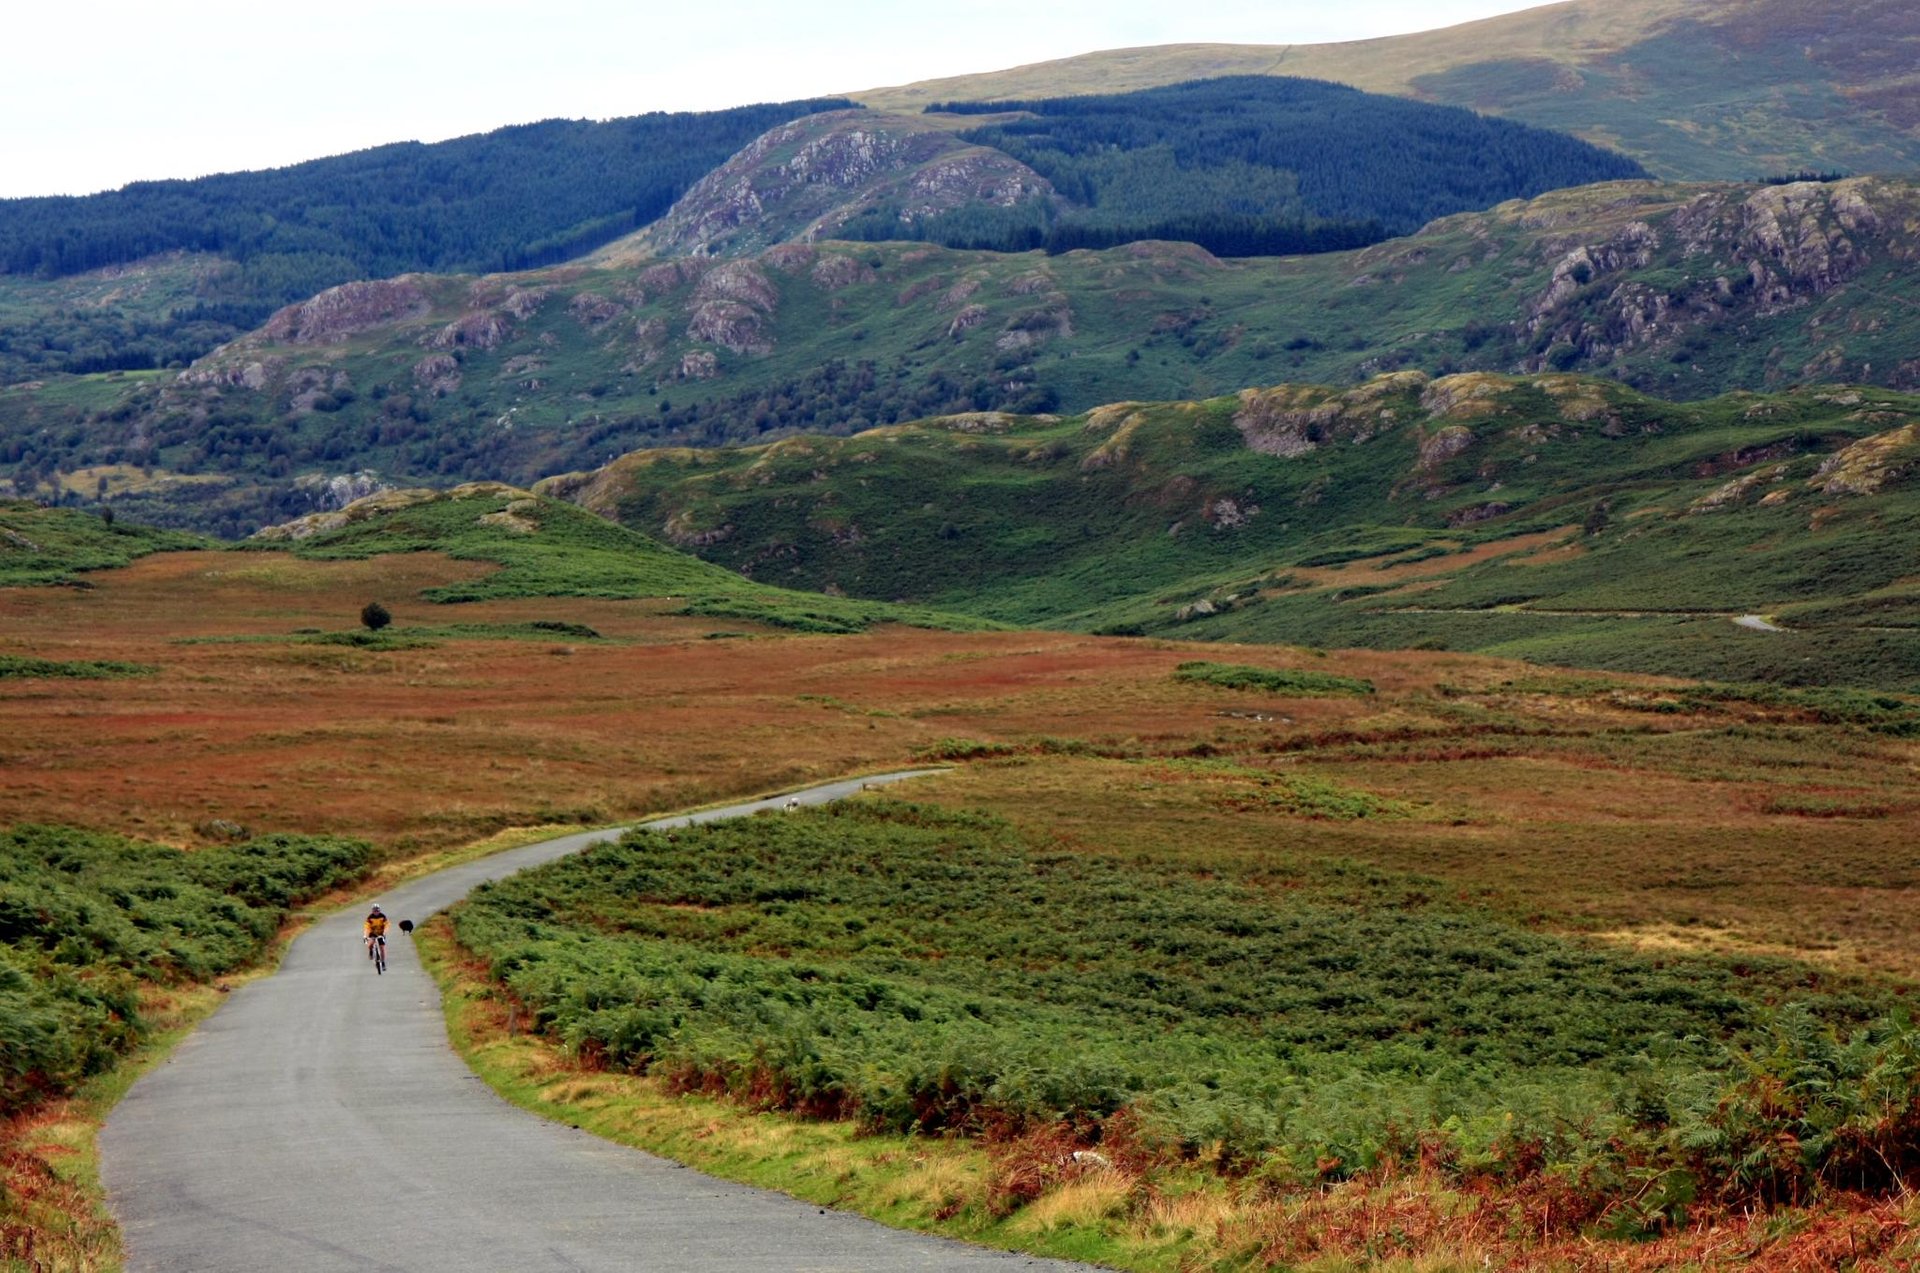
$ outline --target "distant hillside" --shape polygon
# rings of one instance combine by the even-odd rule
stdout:
[[[1181,45],[1108,51],[1002,71],[848,94],[875,109],[912,112],[934,103],[1122,92],[1216,75],[1290,75],[1332,80],[1372,91],[1459,105],[1574,134],[1630,154],[1660,176],[1681,179],[1746,179],[1796,171],[1905,172],[1920,165],[1920,9],[1902,0],[1575,0],[1420,34],[1328,45]]]
[[[122,566],[149,553],[210,547],[210,541],[194,536],[131,524],[74,509],[46,507],[26,500],[0,500],[0,587],[36,586],[73,583],[81,572]]]
[[[1920,247],[1920,187],[1905,181],[1862,179],[1830,184],[1680,187],[1626,182],[1561,192],[1439,222],[1419,235],[1353,253],[1223,262],[1187,245],[1147,244],[1065,255],[968,253],[915,244],[785,245],[754,258],[683,260],[474,278],[416,276],[343,286],[280,312],[264,328],[175,376],[86,377],[0,391],[0,468],[25,490],[83,500],[109,494],[130,517],[233,534],[394,485],[492,478],[525,482],[651,445],[749,443],[797,432],[845,432],[964,410],[1082,411],[1106,401],[1202,398],[1274,381],[1348,382],[1389,370],[1598,371],[1671,398],[1841,380],[1920,388],[1920,311],[1907,298]]]
[[[630,262],[652,256],[751,255],[784,242],[842,238],[848,222],[882,208],[913,223],[966,209],[1011,208],[1054,199],[1047,180],[1003,152],[957,139],[952,130],[919,117],[849,111],[817,114],[786,123],[757,138],[703,178],[645,231],[606,248],[600,259],[611,263]]]
[[[647,451],[541,486],[764,582],[931,605],[1019,623],[1217,639],[1475,650],[1563,663],[1792,684],[1844,683],[1920,691],[1920,397],[1838,387],[1674,405],[1589,377],[1397,373],[1350,388],[1291,385],[1187,403],[1120,403],[1066,418],[973,414],[838,437],[798,437],[751,449]]]
[[[1008,153],[1049,180],[1071,208],[1063,223],[1089,232],[1048,247],[1109,246],[1132,239],[1177,239],[1215,247],[1208,222],[1305,229],[1321,225],[1371,229],[1375,239],[1411,233],[1436,218],[1554,189],[1647,176],[1637,163],[1566,135],[1314,80],[1281,77],[1243,76],[1196,81],[1127,94],[947,104],[951,113],[1004,116],[962,133],[963,139]],[[1254,243],[1232,255],[1277,255],[1311,249],[1310,242],[1288,243],[1278,235],[1271,250]],[[1190,234],[1167,232],[1188,225]]]
[[[710,113],[651,114],[603,122],[552,120],[432,144],[400,143],[267,171],[231,173],[190,180],[142,182],[95,196],[0,199],[0,276],[45,280],[126,266],[166,252],[205,253],[228,264],[197,277],[191,295],[134,321],[117,305],[72,306],[52,314],[18,303],[31,293],[0,281],[0,384],[33,372],[147,368],[196,357],[217,342],[255,326],[279,306],[348,280],[416,271],[518,270],[569,259],[649,223],[703,176],[768,128],[807,113],[849,105],[839,99],[752,106]]]
[[[1566,135],[1314,81],[1240,76],[1114,96],[957,105],[950,114],[817,113],[772,129],[696,185],[656,223],[598,253],[597,263],[629,263],[649,256],[754,254],[784,242],[909,240],[967,249],[1064,251],[1154,240],[1194,243],[1222,256],[1270,256],[1355,248],[1414,231],[1435,218],[1557,188],[1646,176],[1639,164]]]
[[[332,560],[363,559],[399,553],[438,551],[460,560],[490,562],[500,568],[480,578],[427,592],[427,600],[449,603],[520,597],[586,597],[666,600],[682,613],[814,634],[848,634],[886,622],[963,631],[995,626],[987,621],[907,606],[801,592],[753,581],[668,546],[643,533],[607,522],[578,508],[500,483],[471,483],[444,492],[424,489],[391,491],[356,501],[342,509],[263,529],[252,542],[283,547],[301,556]]]

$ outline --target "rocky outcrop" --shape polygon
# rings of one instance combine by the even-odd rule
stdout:
[[[1419,447],[1418,465],[1422,471],[1431,472],[1471,448],[1476,440],[1473,432],[1465,426],[1453,425],[1443,428],[1422,440]]]
[[[1460,419],[1482,415],[1496,408],[1496,404],[1511,391],[1512,383],[1503,377],[1484,373],[1462,373],[1436,379],[1426,386],[1420,401],[1421,408],[1435,419]]]
[[[425,315],[432,305],[424,289],[409,277],[388,280],[352,282],[327,289],[306,301],[285,307],[270,317],[258,334],[266,339],[296,344],[330,343],[367,329]]]
[[[692,339],[714,343],[737,354],[762,355],[772,352],[775,343],[767,327],[778,306],[778,292],[759,265],[753,261],[729,261],[703,274],[691,297],[688,334]]]
[[[791,122],[761,136],[692,187],[647,233],[647,245],[659,254],[696,257],[748,255],[777,244],[808,243],[832,237],[855,217],[877,213],[910,222],[969,205],[1012,206],[1029,199],[1054,197],[1046,180],[1005,153],[962,143],[950,133],[915,118],[852,111],[818,114]]]
[[[1274,389],[1244,391],[1240,396],[1241,405],[1233,421],[1249,448],[1257,453],[1292,459],[1308,453],[1335,438],[1346,414],[1339,400],[1328,400],[1311,388],[1283,387]]]
[[[1920,474],[1920,422],[1861,439],[1838,452],[1823,463],[1808,485],[1811,489],[1830,496],[1853,496],[1873,494],[1892,484]]]
[[[233,388],[255,391],[261,390],[282,373],[286,362],[282,359],[257,359],[245,361],[207,361],[182,371],[176,381],[178,386],[204,388]]]
[[[618,318],[627,312],[626,306],[610,297],[595,292],[582,292],[575,295],[568,305],[568,311],[575,320],[588,329],[597,329]]]
[[[990,314],[984,306],[975,304],[964,307],[954,317],[947,329],[947,336],[957,337],[985,322]]]
[[[1429,388],[1430,381],[1422,372],[1397,372],[1378,376],[1343,393],[1315,386],[1289,386],[1243,391],[1233,422],[1249,448],[1259,453],[1292,459],[1335,441],[1354,443],[1367,441],[1402,418],[1405,409],[1395,401]]]
[[[412,369],[412,375],[416,385],[437,397],[444,397],[458,391],[462,382],[460,363],[451,354],[437,353],[419,360]]]
[[[821,257],[812,268],[810,276],[815,285],[826,291],[837,291],[863,281],[870,277],[872,272],[868,266],[851,256],[836,253]]]
[[[445,350],[463,347],[484,350],[496,348],[511,335],[513,329],[508,317],[504,314],[493,310],[479,310],[469,312],[429,334],[421,342],[429,347]]]
[[[476,482],[461,485],[445,491],[424,488],[386,489],[355,500],[336,510],[315,513],[283,524],[263,528],[250,537],[254,540],[266,542],[296,541],[385,514],[437,501],[496,496],[509,496],[514,502],[509,511],[518,506],[525,513],[538,506],[538,500],[531,492],[499,482]],[[476,524],[485,523],[486,515],[475,514]]]
[[[320,511],[336,511],[389,489],[388,485],[376,474],[366,469],[350,474],[328,475],[305,475],[295,480],[295,489],[304,493]]]
[[[1617,227],[1604,239],[1541,241],[1552,254],[1548,284],[1529,301],[1523,329],[1544,352],[1521,364],[1526,372],[1573,364],[1600,366],[1632,352],[1679,342],[1692,329],[1744,313],[1767,317],[1819,301],[1859,276],[1889,232],[1889,219],[1879,203],[1887,197],[1870,178],[1831,183],[1799,182],[1753,188],[1724,187],[1701,192],[1662,219],[1639,218]],[[1846,359],[1842,351],[1835,366],[1816,365],[1801,369],[1803,375],[1840,374]],[[1658,284],[1634,276],[1651,268],[1662,271]]]

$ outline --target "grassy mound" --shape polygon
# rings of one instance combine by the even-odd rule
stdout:
[[[364,511],[350,509],[338,525],[292,541],[268,539],[269,546],[285,543],[300,556],[321,559],[360,559],[402,552],[443,552],[457,559],[492,562],[502,568],[480,580],[433,589],[428,599],[445,603],[532,597],[663,598],[686,600],[681,613],[748,620],[804,632],[849,633],[890,621],[922,627],[976,630],[995,625],[980,619],[940,613],[932,609],[801,593],[760,584],[666,546],[648,536],[607,521],[579,508],[490,484],[446,493],[421,492],[409,502],[370,503]]]

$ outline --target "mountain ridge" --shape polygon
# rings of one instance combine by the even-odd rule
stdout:
[[[783,245],[754,257],[674,260],[474,278],[418,276],[348,285],[282,311],[271,323],[175,376],[99,377],[0,391],[0,464],[11,463],[22,492],[61,484],[89,498],[102,488],[136,517],[238,534],[376,487],[490,478],[526,482],[648,445],[741,443],[798,432],[844,432],[963,410],[1081,411],[1111,400],[1200,399],[1260,382],[1357,380],[1392,369],[1602,372],[1673,399],[1826,380],[1920,386],[1920,314],[1902,298],[1920,250],[1920,184],[1859,177],[1835,183],[1675,186],[1636,181],[1562,192],[1439,221],[1420,234],[1353,253],[1223,262],[1190,245],[1148,243],[1060,255],[964,252],[911,243]]]
[[[1669,179],[1745,179],[1803,170],[1904,171],[1920,165],[1920,80],[1910,73],[1920,56],[1920,14],[1894,0],[1565,0],[1559,3],[1426,32],[1318,45],[1183,44],[1102,51],[999,71],[847,93],[876,109],[916,111],[936,102],[1121,91],[1165,84],[1205,74],[1283,74],[1328,79],[1372,90],[1489,111],[1615,146]]]

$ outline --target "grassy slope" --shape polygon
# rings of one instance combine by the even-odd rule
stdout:
[[[1912,477],[1920,452],[1907,427],[1920,403],[1904,394],[1818,391],[1671,405],[1599,380],[1465,376],[1434,382],[1403,373],[1351,391],[1303,388],[1192,403],[1111,407],[1067,420],[966,419],[718,452],[645,452],[550,487],[651,531],[667,527],[712,559],[774,582],[920,601],[1016,622],[1173,633],[1204,639],[1441,646],[1563,662],[1722,677],[1920,687],[1911,632],[1920,622],[1914,550],[1920,519]],[[1773,612],[1792,634],[1740,631],[1727,615]]]
[[[78,572],[121,566],[151,552],[206,547],[202,537],[116,522],[109,523],[94,514],[75,510],[46,508],[28,501],[0,501],[0,587],[72,582]]]
[[[1419,235],[1354,254],[1221,263],[1191,249],[1159,244],[1057,257],[963,253],[901,244],[780,248],[758,261],[558,270],[480,280],[420,279],[429,313],[350,328],[335,339],[305,343],[248,337],[173,383],[80,380],[0,393],[0,438],[18,439],[27,457],[48,451],[64,470],[143,458],[166,470],[227,471],[232,481],[125,489],[129,516],[240,532],[310,509],[317,495],[295,488],[295,474],[372,468],[390,477],[531,479],[664,442],[748,441],[797,429],[840,431],[978,406],[1055,404],[1071,412],[1119,399],[1202,398],[1257,383],[1352,380],[1386,368],[1530,370],[1550,365],[1603,372],[1677,398],[1819,380],[1920,382],[1920,310],[1904,299],[1920,203],[1911,183],[1887,181],[1771,188],[1616,185],[1569,191],[1439,222]],[[492,336],[437,354],[423,347],[459,322],[486,325]],[[730,326],[723,346],[693,330],[717,306]]]
[[[935,102],[1124,91],[1216,74],[1286,74],[1331,79],[1371,90],[1463,105],[1570,132],[1624,150],[1664,177],[1733,179],[1807,168],[1897,172],[1920,160],[1910,89],[1901,83],[1910,59],[1887,51],[1909,47],[1920,31],[1909,8],[1890,3],[1808,5],[1795,0],[1577,0],[1425,33],[1348,43],[1298,46],[1181,45],[1107,51],[1014,69],[850,94],[876,109],[915,110]]]
[[[577,508],[508,488],[484,485],[442,494],[421,492],[418,499],[374,499],[322,523],[328,526],[291,542],[297,555],[320,560],[352,560],[406,552],[443,552],[456,559],[493,562],[503,569],[471,582],[440,587],[426,594],[430,600],[450,603],[530,597],[663,598],[684,602],[684,613],[743,620],[806,632],[847,633],[881,622],[903,622],[918,626],[975,629],[983,622],[919,608],[795,592],[758,583],[669,548],[643,534],[610,523]],[[278,534],[262,542],[276,546],[289,541]]]

